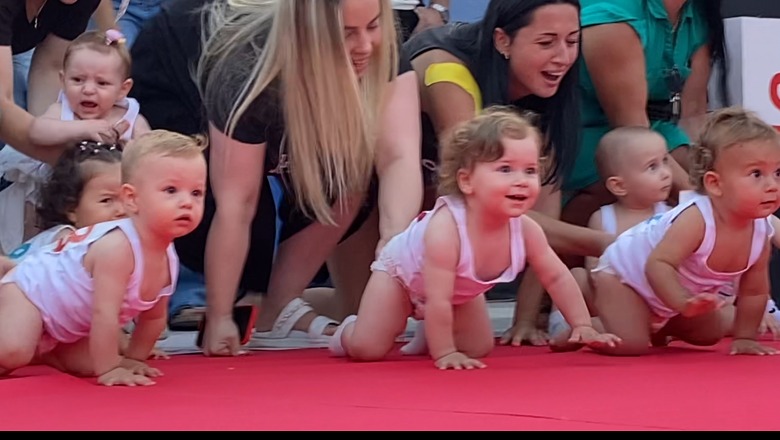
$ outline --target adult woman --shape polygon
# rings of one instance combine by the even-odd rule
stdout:
[[[708,83],[712,64],[724,59],[724,36],[719,0],[647,0],[628,2],[613,0],[583,0],[582,20],[583,32],[583,65],[581,79],[583,98],[583,136],[578,158],[570,174],[565,178],[564,189],[571,199],[564,210],[564,218],[576,224],[585,224],[590,215],[600,206],[611,202],[611,198],[598,177],[593,159],[598,141],[612,127],[633,125],[651,127],[665,137],[673,160],[675,190],[686,189],[690,186],[687,175],[687,153],[690,137],[696,135],[698,125],[708,108]]]
[[[560,209],[559,177],[566,174],[576,154],[578,139],[579,102],[577,87],[580,32],[578,0],[491,0],[482,21],[471,24],[456,24],[423,32],[406,43],[403,51],[410,60],[421,82],[421,107],[423,114],[423,157],[427,168],[432,170],[438,156],[438,139],[458,123],[471,117],[482,108],[494,104],[514,104],[517,108],[537,112],[548,142],[547,151],[552,158],[534,218],[540,223],[558,252],[582,255],[599,255],[610,238],[597,232],[571,226],[559,221]],[[543,292],[536,278],[529,272],[524,275],[518,299],[515,325],[504,340],[518,344],[525,339],[544,344],[543,337],[536,329],[535,322]],[[431,188],[433,181],[430,173],[425,180]]]
[[[205,219],[198,230],[176,243],[182,262],[193,270],[204,272],[208,299],[204,351],[208,356],[238,353],[237,330],[230,317],[237,287],[266,293],[252,342],[260,345],[281,345],[300,334],[300,345],[324,345],[332,320],[317,315],[299,296],[356,218],[375,168],[378,187],[380,245],[404,228],[420,210],[419,143],[417,92],[413,74],[396,77],[395,33],[389,0],[311,0],[207,2],[206,25],[202,30],[199,12],[204,0],[173,0],[144,29],[133,47],[137,96],[152,126],[177,126],[181,132],[208,129],[211,140],[209,155],[210,184]],[[370,259],[351,269],[360,276],[369,269]],[[187,80],[191,67],[197,65],[197,84]],[[275,211],[283,225],[278,237]]]

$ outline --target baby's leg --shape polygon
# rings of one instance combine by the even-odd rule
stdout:
[[[330,349],[337,354],[343,350],[345,354],[357,360],[368,361],[380,360],[386,356],[394,346],[396,339],[406,328],[408,316],[412,314],[412,305],[402,285],[384,271],[373,271],[362,297],[357,317],[353,322],[349,318],[344,321],[334,336],[334,346]]]
[[[484,295],[481,295],[468,302],[454,307],[453,312],[453,333],[456,349],[460,352],[471,358],[481,358],[486,356],[492,351],[495,344],[495,337],[486,301]]]
[[[83,377],[92,377],[95,375],[92,357],[89,346],[89,338],[86,337],[76,342],[69,344],[60,344],[52,351],[42,356],[41,361],[46,364],[58,370],[71,375]]]
[[[604,272],[593,273],[595,292],[595,303],[599,313],[599,318],[606,332],[614,334],[622,339],[622,343],[615,347],[606,346],[594,349],[605,354],[628,356],[642,355],[649,351],[650,337],[650,321],[651,313],[645,301],[631,288],[623,283],[614,275]]]
[[[11,283],[0,286],[0,376],[5,375],[16,369],[30,364],[34,357],[43,332],[43,324],[40,312],[27,298],[16,284]]]

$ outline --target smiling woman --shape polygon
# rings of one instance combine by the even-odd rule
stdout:
[[[576,156],[579,142],[579,97],[578,90],[580,29],[578,0],[493,0],[488,4],[484,19],[472,24],[455,24],[423,32],[404,44],[402,57],[410,59],[420,83],[423,132],[423,167],[430,172],[426,175],[428,208],[433,200],[434,174],[439,155],[439,142],[456,124],[474,117],[482,108],[494,105],[512,105],[519,111],[534,111],[544,137],[543,153],[548,159],[539,200],[530,214],[542,227],[556,252],[598,256],[611,239],[605,234],[560,222],[560,177],[567,174]],[[544,343],[544,336],[534,329],[543,292],[531,273],[526,273],[518,300],[519,320],[506,341],[530,340],[535,343]]]

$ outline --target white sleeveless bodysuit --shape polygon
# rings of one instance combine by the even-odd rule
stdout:
[[[153,301],[144,301],[140,296],[140,288],[144,274],[144,258],[139,237],[131,219],[127,218],[98,224],[78,230],[68,236],[28,256],[3,278],[1,283],[15,283],[39,310],[43,318],[45,334],[55,343],[73,343],[89,335],[93,311],[92,307],[94,291],[92,278],[83,265],[83,260],[91,244],[118,227],[128,238],[134,254],[134,267],[120,312],[119,321],[120,325],[126,324],[141,313],[154,307],[161,298],[172,294],[175,289],[179,267],[178,258],[173,243],[168,247],[167,252],[171,284],[160,291]]]
[[[73,226],[66,224],[62,224],[50,228],[37,234],[33,237],[9,253],[8,257],[17,264],[26,257],[53,243],[58,235],[64,230],[71,232],[77,230]]]
[[[382,250],[379,257],[372,265],[372,269],[386,272],[396,279],[405,287],[415,308],[415,318],[424,319],[425,288],[422,271],[424,256],[424,236],[430,220],[437,211],[446,205],[449,209],[457,225],[460,243],[460,252],[453,292],[453,305],[463,304],[484,293],[497,284],[512,282],[525,267],[526,259],[522,229],[522,217],[510,219],[511,264],[503,273],[493,280],[480,280],[476,278],[471,243],[466,230],[466,212],[464,203],[460,197],[445,196],[439,197],[433,209],[422,213],[411,223],[407,229],[391,239]]]
[[[617,218],[615,208],[615,204],[608,204],[610,205],[605,205],[600,208],[602,230],[610,234],[616,235],[617,231]],[[655,204],[655,217],[666,212],[671,208],[664,202],[659,202]]]
[[[705,292],[717,293],[734,285],[741,275],[755,264],[768,240],[772,237],[774,231],[767,218],[754,219],[754,228],[748,265],[738,272],[728,273],[717,272],[710,269],[707,264],[716,240],[716,228],[710,199],[706,196],[696,194],[666,213],[639,224],[623,233],[604,252],[594,272],[604,270],[619,277],[621,281],[634,289],[646,302],[657,319],[655,324],[661,324],[679,313],[670,308],[654,294],[645,274],[645,264],[651,252],[662,239],[672,224],[685,209],[699,209],[705,221],[705,232],[700,247],[678,267],[679,279],[683,287],[693,294]]]
[[[127,112],[123,115],[122,119],[127,121],[130,125],[128,129],[122,134],[122,139],[126,141],[131,140],[136,120],[140,112],[140,105],[137,100],[128,97],[114,104],[116,106],[126,108]],[[66,121],[72,121],[76,119],[76,117],[69,102],[63,92],[60,92],[58,100],[61,104],[61,120]]]

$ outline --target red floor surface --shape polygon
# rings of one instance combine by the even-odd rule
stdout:
[[[642,358],[610,358],[585,350],[575,353],[555,354],[542,347],[498,348],[486,361],[488,368],[477,371],[438,371],[423,357],[408,358],[394,355],[382,363],[361,364],[330,357],[326,350],[255,352],[240,359],[208,358],[199,355],[181,356],[154,363],[166,373],[154,386],[142,388],[103,387],[41,367],[18,370],[12,378],[0,380],[0,430],[470,430],[779,430],[776,377],[780,367],[780,356],[763,357],[727,356],[728,344],[705,349],[676,345]]]

